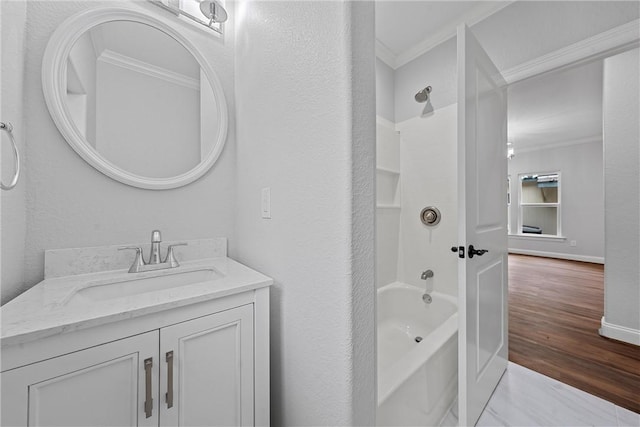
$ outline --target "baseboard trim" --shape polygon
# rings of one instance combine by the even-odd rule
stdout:
[[[601,320],[601,327],[599,330],[600,335],[605,337],[632,344],[640,347],[640,330],[635,329],[613,324],[606,321],[605,316],[603,316]]]
[[[601,264],[605,263],[604,257],[598,257],[581,255],[561,253],[550,252],[530,250],[523,249],[509,248],[508,251],[509,253],[535,256],[551,258],[558,259],[562,259],[585,262]]]

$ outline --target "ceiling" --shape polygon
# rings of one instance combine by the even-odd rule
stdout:
[[[376,10],[375,19],[378,56],[389,65],[394,68],[401,66],[454,35],[458,25],[464,23],[471,25],[483,19],[510,4],[512,1],[433,1],[429,0],[415,1],[408,1],[376,0],[375,4]]]
[[[549,145],[568,144],[591,141],[602,136],[602,60],[583,65],[549,73],[516,83],[509,87],[509,119],[508,124],[509,140],[513,142],[515,149],[526,151]],[[406,1],[376,1],[376,55],[394,69],[409,62],[454,35],[459,24],[464,23],[471,25],[509,5],[512,1],[432,1],[428,0]]]
[[[592,141],[602,137],[603,65],[601,60],[583,65],[549,73],[513,84],[509,87],[508,110],[508,138],[514,145],[515,151],[539,148],[549,145],[561,145]]]

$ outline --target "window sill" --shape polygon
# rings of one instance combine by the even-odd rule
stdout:
[[[540,240],[561,241],[565,241],[567,237],[561,236],[548,235],[540,234],[541,235],[535,234],[508,234],[508,238],[520,239],[529,240]]]

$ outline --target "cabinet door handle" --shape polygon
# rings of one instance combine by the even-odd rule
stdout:
[[[173,408],[173,351],[166,352],[167,372],[167,392],[165,398],[166,398],[167,408]]]
[[[152,415],[153,406],[152,389],[152,376],[153,358],[149,358],[144,360],[145,377],[145,384],[146,386],[144,407],[146,418],[150,418]]]

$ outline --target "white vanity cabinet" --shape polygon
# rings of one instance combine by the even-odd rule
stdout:
[[[253,336],[253,306],[243,306],[234,309],[170,326],[160,330],[160,390],[161,402],[159,402],[160,426],[252,426],[254,421],[253,400],[254,355]]]
[[[2,371],[1,420],[3,426],[247,426],[269,425],[268,288],[264,287],[213,300],[167,310],[14,346],[3,346],[3,355],[9,359],[2,365],[22,365]]]
[[[149,418],[145,418],[143,408],[145,393],[145,374],[144,361],[150,359],[157,360],[158,344],[158,330],[46,360],[2,373],[2,426],[158,426],[157,410]],[[158,370],[151,368],[151,384],[158,384]]]

